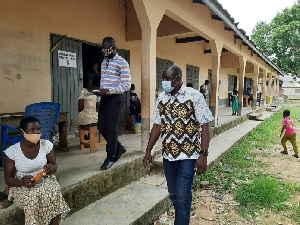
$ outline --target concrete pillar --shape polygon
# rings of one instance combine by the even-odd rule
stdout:
[[[276,80],[276,98],[278,101],[279,97],[279,77],[277,77]]]
[[[141,76],[141,138],[141,150],[145,151],[149,140],[151,127],[151,120],[153,113],[155,109],[155,100],[156,78],[156,49],[157,29],[166,9],[162,6],[158,7],[159,2],[155,1],[151,2],[139,0],[132,0],[139,21],[142,29],[142,54],[141,65],[142,69]]]
[[[264,68],[263,71],[263,76],[262,91],[262,106],[264,106],[266,102],[266,80],[267,72]]]
[[[237,115],[240,116],[242,115],[243,101],[244,84],[245,70],[246,64],[246,60],[243,56],[239,56],[239,64],[240,68],[239,71],[239,75],[238,79],[239,85],[238,91],[239,103]]]
[[[154,111],[155,107],[155,100],[156,78],[156,29],[142,29],[142,63],[141,86],[141,135],[141,146],[144,151],[149,139],[151,127],[150,128],[151,121],[150,121]]]
[[[258,82],[259,74],[259,69],[258,65],[255,65],[254,63],[254,76],[253,91],[252,109],[254,110],[256,109],[257,95]]]
[[[272,73],[271,72],[267,75],[269,75],[268,78],[269,78],[268,91],[268,97],[269,95],[268,100],[268,104],[270,104],[270,99],[272,95]]]
[[[223,45],[222,44],[212,40],[211,39],[210,44],[212,52],[212,67],[211,86],[211,94],[210,105],[210,109],[215,119],[215,120],[211,122],[211,125],[215,127],[218,125],[218,101],[219,93],[218,95],[219,83],[219,76],[221,65],[221,54]]]

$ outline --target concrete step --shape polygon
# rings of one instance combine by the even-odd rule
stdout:
[[[249,115],[249,119],[252,120],[258,120],[256,119],[262,116],[262,113],[252,113],[250,114]]]
[[[63,221],[62,225],[118,225],[141,224],[146,225],[154,222],[162,212],[167,211],[171,204],[171,203],[168,197],[167,185],[163,173],[155,173],[157,174],[147,175],[137,181],[130,184],[87,206],[68,217]]]
[[[147,173],[143,166],[143,156],[132,159],[125,163],[115,166],[110,169],[106,171],[100,171],[96,174],[81,181],[78,181],[69,186],[62,189],[62,194],[68,205],[71,209],[69,215],[108,195],[129,184],[139,179],[147,174]],[[19,209],[13,204],[13,205],[6,209],[0,210],[0,225],[17,225],[24,224],[24,215],[23,210]],[[153,162],[152,172],[158,172],[163,171],[162,163]],[[161,150],[154,151],[154,159],[161,155]]]

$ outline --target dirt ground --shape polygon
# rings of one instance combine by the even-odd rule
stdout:
[[[221,195],[209,189],[205,190],[206,189],[196,191],[193,200],[193,209],[191,213],[191,225],[226,225],[235,224],[239,225],[250,224],[277,225],[297,225],[284,210],[278,214],[268,211],[270,210],[264,210],[254,218],[249,217],[247,218],[243,218],[237,213],[236,208],[238,205],[230,194],[223,194]],[[283,150],[281,145],[276,145],[268,149],[255,149],[256,152],[260,153],[258,159],[265,163],[267,163],[269,166],[263,169],[265,173],[273,174],[283,181],[289,181],[293,183],[300,183],[300,178],[299,174],[300,170],[300,159],[292,156],[294,153],[291,145],[288,141],[288,145],[287,143],[289,154],[287,155],[283,155],[279,152]],[[167,214],[161,215],[158,221],[156,221],[155,225],[159,225],[164,224],[169,225],[174,224],[174,210],[172,207]],[[285,202],[286,207],[290,207],[291,203],[300,203],[300,195],[296,195],[291,198],[290,202]],[[297,134],[300,134],[300,123],[295,123]],[[299,135],[297,142],[300,147]],[[253,170],[257,170],[255,167]]]

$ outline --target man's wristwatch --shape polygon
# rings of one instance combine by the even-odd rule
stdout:
[[[199,153],[205,156],[208,156],[208,150],[201,150]]]

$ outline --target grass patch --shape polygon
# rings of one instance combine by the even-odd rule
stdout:
[[[259,172],[259,169],[263,168],[267,172],[268,164],[260,161],[255,157],[258,153],[253,151],[253,149],[268,149],[268,151],[279,151],[274,145],[281,145],[279,135],[281,130],[283,117],[282,113],[286,108],[291,111],[291,117],[296,125],[300,122],[296,121],[300,116],[300,107],[284,107],[253,131],[248,136],[243,138],[233,147],[229,150],[219,163],[217,163],[203,175],[195,177],[194,187],[197,189],[201,181],[209,181],[212,189],[219,193],[232,193],[240,204],[239,213],[243,215],[248,214],[255,216],[261,208],[271,209],[277,212],[283,210],[289,210],[294,220],[299,223],[300,217],[300,208],[299,204],[287,209],[283,203],[289,200],[292,193],[300,193],[300,185],[280,182],[277,177]]]
[[[275,179],[264,175],[261,175],[253,180],[251,184],[245,183],[240,184],[238,189],[235,191],[234,196],[237,202],[239,202],[241,206],[239,211],[243,214],[247,214],[254,215],[258,208],[263,208],[270,209],[275,208],[281,211],[282,207],[282,203],[288,199],[290,194],[290,189],[285,189],[283,185]]]

